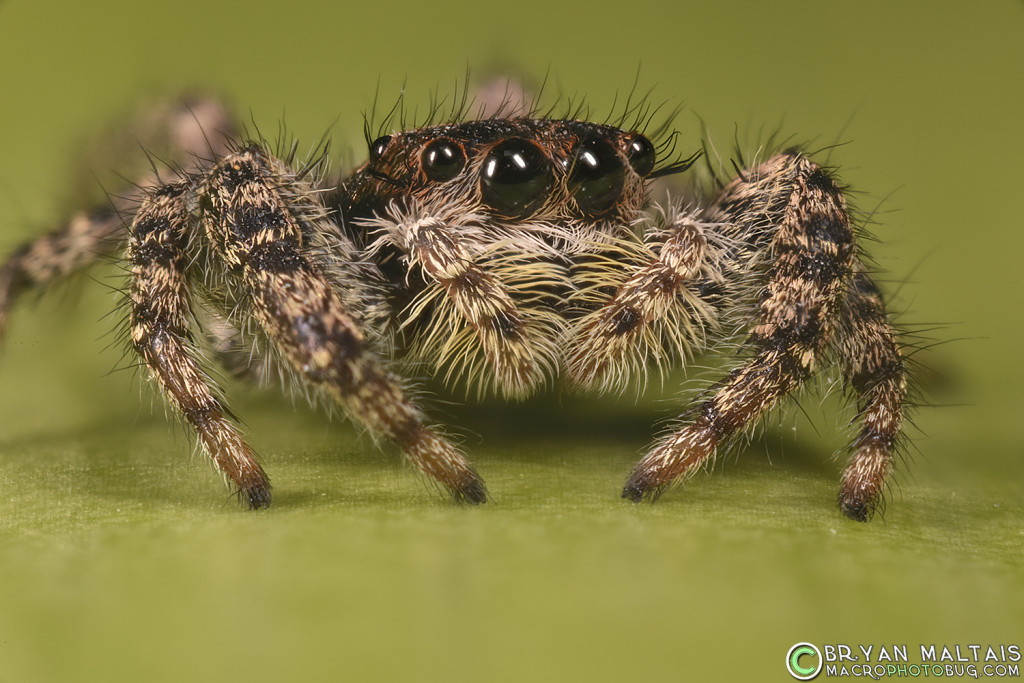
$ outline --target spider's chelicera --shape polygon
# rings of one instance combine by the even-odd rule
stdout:
[[[403,373],[425,368],[446,381],[512,398],[523,398],[554,382],[573,389],[617,390],[729,338],[740,340],[739,360],[732,371],[683,412],[673,431],[658,439],[627,479],[622,496],[638,502],[699,469],[806,381],[824,361],[836,361],[860,406],[858,433],[840,486],[839,507],[848,517],[866,521],[879,505],[904,420],[906,385],[903,356],[878,291],[862,261],[843,190],[832,175],[799,151],[786,151],[744,170],[700,206],[670,199],[660,208],[649,200],[650,179],[688,166],[659,159],[659,148],[641,133],[584,121],[502,115],[393,133],[370,142],[368,161],[340,182],[325,183],[321,158],[302,164],[260,142],[236,144],[225,120],[205,120],[215,106],[197,102],[171,122],[187,163],[169,183],[146,177],[134,196],[114,198],[112,207],[74,216],[65,228],[22,247],[0,269],[0,328],[17,294],[43,286],[121,247],[128,269],[128,342],[168,400],[194,429],[202,449],[251,508],[269,506],[272,486],[203,366],[210,354],[254,374],[278,372],[299,387],[335,401],[354,422],[395,443],[414,466],[442,484],[459,500],[480,504],[488,497],[483,481],[458,448],[433,426],[412,398]]]

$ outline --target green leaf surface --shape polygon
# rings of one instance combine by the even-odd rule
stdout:
[[[862,525],[841,517],[834,501],[851,412],[838,397],[804,391],[798,405],[768,419],[750,443],[652,505],[627,503],[618,497],[626,475],[655,435],[680,411],[694,375],[713,380],[717,358],[701,358],[709,370],[672,376],[642,400],[549,395],[523,405],[462,405],[459,395],[435,394],[430,414],[458,435],[491,489],[493,500],[479,507],[455,506],[384,447],[288,398],[229,382],[230,401],[273,478],[275,503],[268,511],[245,513],[132,368],[114,335],[119,270],[104,265],[43,299],[29,297],[16,307],[0,357],[0,681],[448,680],[453,681],[790,680],[782,660],[792,644],[1020,644],[1024,636],[1023,399],[1020,187],[1024,9],[1019,2],[951,3],[664,3],[628,7],[528,2],[512,6],[194,2],[149,6],[106,0],[61,9],[11,0],[0,5],[0,119],[6,162],[0,166],[0,252],[8,253],[30,236],[57,226],[81,198],[118,187],[118,175],[85,152],[147,95],[198,86],[224,93],[266,133],[285,117],[292,132],[311,145],[334,120],[335,156],[344,165],[364,158],[360,113],[371,108],[377,87],[385,110],[407,80],[407,105],[423,110],[434,87],[446,95],[466,70],[509,65],[537,77],[550,69],[552,90],[585,96],[599,119],[629,89],[640,63],[639,90],[656,83],[651,102],[685,103],[679,151],[697,150],[702,121],[727,155],[735,138],[763,141],[774,127],[817,150],[840,170],[879,241],[870,244],[894,308],[920,341],[918,382],[933,405],[916,411],[912,448],[898,467],[883,516]]]

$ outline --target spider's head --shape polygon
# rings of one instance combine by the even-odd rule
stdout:
[[[388,204],[414,198],[420,205],[453,208],[482,214],[506,223],[550,220],[629,221],[644,204],[646,179],[685,169],[692,161],[656,170],[658,152],[654,144],[642,134],[605,125],[569,120],[515,118],[491,119],[429,127],[380,137],[370,143],[369,160],[349,180],[350,206],[359,207],[357,214],[381,213]]]

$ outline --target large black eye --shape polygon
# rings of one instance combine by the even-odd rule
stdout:
[[[482,168],[481,193],[484,202],[503,215],[511,217],[523,217],[529,215],[543,204],[553,181],[549,161],[535,144],[521,138],[509,138],[494,146],[487,155]]]
[[[652,171],[654,167],[656,158],[656,151],[652,143],[645,136],[638,134],[634,134],[627,144],[627,154],[629,158],[630,164],[635,172],[642,177],[648,176]]]
[[[625,174],[623,162],[609,142],[599,138],[584,139],[577,147],[569,176],[569,187],[581,212],[591,215],[603,214],[612,208],[621,195]]]
[[[381,136],[371,143],[369,151],[369,160],[371,164],[375,164],[383,155],[391,140],[391,136]]]
[[[428,179],[438,182],[450,180],[458,175],[464,167],[466,160],[465,153],[460,145],[448,139],[440,138],[429,143],[423,150],[421,157],[421,164],[424,172]]]

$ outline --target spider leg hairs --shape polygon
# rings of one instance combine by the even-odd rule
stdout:
[[[908,395],[904,357],[882,300],[862,257],[844,190],[831,173],[795,149],[744,168],[699,204],[671,198],[659,207],[649,199],[652,179],[685,171],[699,157],[674,158],[669,138],[643,134],[646,119],[600,123],[503,106],[472,121],[463,116],[369,139],[369,160],[342,179],[328,180],[323,150],[304,161],[259,138],[244,140],[220,104],[199,98],[164,111],[163,124],[177,153],[169,180],[152,171],[102,207],[74,215],[62,228],[22,246],[0,266],[0,331],[20,294],[47,286],[110,255],[122,255],[126,270],[126,341],[160,391],[193,430],[204,453],[250,509],[271,504],[270,480],[241,434],[207,368],[213,358],[256,375],[279,374],[297,390],[336,403],[357,424],[397,445],[410,462],[462,501],[482,504],[489,495],[481,478],[456,446],[431,424],[412,396],[416,385],[404,377],[414,367],[478,392],[520,399],[556,382],[570,390],[613,391],[675,366],[727,339],[740,339],[739,361],[727,375],[682,412],[673,431],[659,439],[629,475],[621,495],[632,501],[655,498],[670,485],[705,467],[827,362],[835,362],[859,406],[858,429],[839,489],[838,506],[851,519],[867,521],[880,505],[902,433]]]

